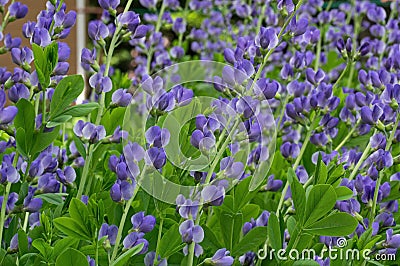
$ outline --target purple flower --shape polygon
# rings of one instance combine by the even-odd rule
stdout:
[[[20,66],[29,65],[33,60],[33,55],[32,50],[31,50],[27,47],[25,47],[21,49],[17,48],[12,48],[11,51],[12,61],[16,64]]]
[[[43,28],[35,28],[32,35],[31,42],[43,47],[44,47],[48,46],[51,42],[51,38],[49,33],[47,29]]]
[[[184,88],[183,86],[179,85],[172,88],[171,91],[174,96],[176,102],[176,106],[180,106],[181,107],[190,104],[191,101],[193,97],[194,93],[192,90]]]
[[[9,98],[12,102],[17,103],[21,98],[28,99],[30,98],[30,94],[29,90],[24,84],[18,83],[11,87],[8,93]]]
[[[77,13],[75,11],[71,11],[67,13],[66,13],[62,10],[58,12],[57,12],[54,17],[54,25],[56,28],[60,28],[67,29],[73,27],[74,23],[75,25]]]
[[[1,183],[5,183],[6,181],[12,183],[16,183],[20,180],[20,176],[19,172],[15,169],[15,167],[10,164],[7,164],[3,162],[0,169],[0,177]]]
[[[82,49],[81,58],[81,63],[85,70],[90,71],[90,67],[96,64],[96,49],[93,49],[92,51],[86,48],[84,48]]]
[[[154,9],[156,7],[158,0],[139,0],[140,4],[144,7],[148,8],[149,9]]]
[[[242,162],[234,162],[234,158],[229,156],[222,159],[220,163],[220,170],[223,171],[224,175],[229,178],[240,178],[244,172],[244,166]]]
[[[371,125],[375,125],[383,114],[383,109],[377,105],[374,105],[372,110],[367,106],[363,106],[360,111],[361,119],[367,124]]]
[[[92,143],[98,142],[100,140],[104,139],[106,135],[106,132],[104,126],[100,125],[101,126],[97,126],[89,122],[86,122],[86,123],[81,120],[79,120],[75,125],[73,129],[74,133],[79,137]]]
[[[71,184],[75,181],[76,177],[76,175],[75,171],[72,167],[68,166],[63,170],[59,169],[56,172],[58,178],[60,182],[66,185]]]
[[[8,7],[9,11],[10,17],[17,19],[24,18],[28,12],[28,8],[27,5],[23,4],[19,2],[15,2]]]
[[[208,186],[207,186],[201,191],[201,195],[204,200],[204,202],[209,204],[210,205],[214,206],[218,206],[222,205],[225,195],[225,191],[224,187],[220,186],[210,185]]]
[[[286,142],[282,144],[280,150],[282,155],[286,158],[295,158],[299,155],[300,151],[300,149],[299,145],[295,143]]]
[[[391,228],[386,231],[386,240],[383,245],[384,247],[388,248],[392,248],[396,249],[400,248],[400,234],[397,234],[393,235],[393,229]]]
[[[100,73],[96,73],[90,77],[89,82],[90,86],[95,89],[96,93],[100,94],[104,92],[108,92],[112,90],[112,83],[111,79],[107,76],[108,77],[104,77],[103,74]]]
[[[32,213],[32,212],[36,212],[39,211],[42,206],[43,203],[41,198],[34,198],[34,194],[37,188],[29,187],[27,196],[25,198],[23,203],[24,207],[24,211],[25,210]]]
[[[168,129],[163,128],[162,130],[159,126],[152,126],[147,130],[145,134],[146,140],[150,147],[154,147],[161,148],[166,146],[169,142],[170,138],[170,134],[168,130]]]
[[[183,34],[186,30],[186,23],[184,19],[182,18],[177,18],[174,22],[173,26],[172,28],[175,33],[179,35],[179,34]]]
[[[276,180],[274,179],[274,175],[270,175],[268,178],[267,184],[264,188],[265,191],[270,191],[274,192],[279,190],[282,186],[283,185],[283,181],[281,180]]]
[[[192,202],[192,200],[188,199],[184,199],[186,198],[182,195],[178,195],[177,199],[176,200],[176,205],[177,203],[179,213],[183,218],[188,219],[191,217],[192,219],[196,219],[199,203],[196,201]]]
[[[107,223],[103,223],[99,231],[98,239],[100,239],[105,236],[107,236],[107,238],[112,246],[113,245],[116,244],[115,243],[118,231],[118,227],[115,225],[108,225]]]
[[[137,213],[131,217],[131,221],[133,226],[133,229],[138,232],[148,233],[148,232],[152,231],[156,223],[156,219],[154,216],[150,215],[145,216],[144,213],[145,212],[140,212],[138,213]]]
[[[384,8],[374,5],[369,8],[368,7],[367,15],[368,19],[374,22],[378,23],[382,23],[385,21],[386,17],[386,12]]]
[[[125,107],[129,105],[131,102],[132,98],[132,94],[128,92],[127,93],[127,89],[122,89],[122,88],[115,91],[112,96],[112,102],[113,104],[121,107]]]
[[[379,133],[374,135],[370,138],[371,146],[374,149],[385,149],[386,145],[386,137],[381,133]]]
[[[275,31],[273,28],[267,28],[261,27],[260,31],[256,37],[255,39],[255,43],[257,47],[260,47],[264,49],[271,49],[275,48],[278,44],[279,41]]]
[[[15,208],[15,204],[18,200],[18,194],[14,192],[11,192],[8,197],[6,207],[6,213],[10,213]],[[0,196],[0,206],[2,205],[4,198],[3,196]]]
[[[203,253],[203,249],[202,248],[198,243],[202,242],[204,238],[204,232],[201,226],[197,225],[194,224],[193,220],[185,220],[179,227],[179,231],[182,237],[182,241],[185,243],[190,244],[193,242],[195,243],[195,253],[196,257],[198,257]],[[187,255],[188,253],[188,245],[186,245],[184,249],[184,254]]]
[[[129,200],[132,196],[134,191],[135,185],[130,183],[127,181],[122,181],[118,180],[111,188],[110,193],[110,195],[113,201],[118,202],[122,201],[123,200]]]
[[[95,41],[98,41],[106,38],[109,34],[110,33],[108,28],[103,22],[99,20],[97,20],[89,22],[88,29],[88,33],[90,38]]]
[[[115,10],[118,6],[120,4],[120,0],[98,0],[99,5],[104,9],[107,10]]]
[[[307,19],[303,17],[301,18],[297,21],[295,17],[291,20],[291,21],[289,25],[289,30],[291,31],[292,35],[297,36],[304,34],[306,32],[308,25],[308,21]]]
[[[145,161],[147,165],[151,165],[155,167],[157,169],[161,169],[166,163],[166,156],[165,152],[163,148],[153,147],[146,151]]]
[[[21,44],[21,39],[19,38],[13,38],[12,39],[11,34],[6,34],[4,41],[5,48],[9,50],[14,48],[18,48]]]
[[[161,259],[160,255],[158,256],[157,261],[157,262],[155,261],[156,257],[156,252],[152,251],[152,252],[147,253],[144,259],[144,262],[145,266],[151,266],[155,265],[162,266],[167,266],[167,260],[165,259]]]
[[[211,259],[206,259],[206,261],[212,265],[217,266],[229,266],[233,265],[234,261],[234,258],[231,256],[229,256],[230,252],[225,248],[223,248],[216,251],[216,252]]]
[[[148,242],[147,240],[143,238],[144,234],[145,233],[132,232],[124,238],[123,243],[123,245],[125,249],[129,249],[143,243],[144,245],[142,249],[139,253],[139,254],[143,254],[147,252],[148,246]]]

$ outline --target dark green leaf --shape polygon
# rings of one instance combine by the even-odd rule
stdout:
[[[310,192],[307,200],[305,216],[306,218],[305,225],[306,227],[311,224],[318,220],[328,213],[328,212],[332,210],[336,202],[336,194],[334,188],[330,185],[321,184],[313,187]]]
[[[56,117],[65,111],[66,108],[69,107],[72,102],[80,95],[84,88],[84,81],[82,75],[72,75],[64,78],[60,81],[55,89],[50,106],[50,118]]]
[[[139,253],[142,249],[144,244],[142,243],[130,249],[117,258],[111,265],[112,266],[125,266],[131,257]]]
[[[33,134],[35,126],[35,111],[33,106],[28,100],[24,99],[20,99],[17,104],[18,112],[15,118],[14,123],[15,127],[17,130],[17,142],[20,141],[17,144],[23,152],[24,154],[29,155],[32,147],[33,139]],[[24,130],[18,130],[22,128]]]
[[[33,141],[34,143],[31,151],[32,155],[36,154],[44,150],[45,149],[60,135],[59,131],[59,127],[55,127],[51,132],[42,132],[34,134],[34,139]]]
[[[89,103],[77,105],[70,107],[65,110],[62,115],[68,115],[74,117],[78,117],[85,116],[91,113],[91,112],[99,107],[99,105],[100,104],[92,102],[94,103]]]
[[[51,204],[58,205],[63,204],[63,198],[62,194],[56,193],[48,193],[44,194],[41,194],[34,197],[36,198],[40,198],[46,201]]]
[[[322,219],[319,221],[305,228],[305,231],[312,234],[328,236],[345,236],[350,234],[354,231],[358,224],[357,220],[349,214],[345,213],[336,213]]]
[[[337,200],[347,200],[353,197],[353,191],[349,189],[350,188],[344,186],[340,186],[340,187],[335,188],[335,191],[337,196]]]
[[[257,252],[259,247],[264,243],[267,238],[268,231],[267,233],[267,227],[255,227],[246,234],[242,239],[232,250],[232,255],[234,256],[238,256],[243,254],[249,251],[253,251]]]
[[[173,224],[163,236],[159,244],[159,252],[162,257],[168,257],[174,253],[176,252],[176,248],[180,246],[181,242],[181,236],[179,233],[179,228],[178,224]]]
[[[304,214],[306,203],[306,198],[305,191],[298,179],[297,176],[292,168],[288,168],[288,181],[291,187],[293,201],[296,212],[296,216],[297,216],[299,221],[303,221],[304,219]]]
[[[80,241],[71,237],[67,237],[59,240],[55,243],[53,253],[53,258],[55,258],[57,257],[69,247],[76,248],[79,242]]]
[[[21,229],[19,230],[18,231],[18,243],[19,255],[22,256],[24,254],[28,253],[28,238],[26,232]]]
[[[90,234],[80,225],[73,219],[69,217],[62,217],[54,219],[54,223],[55,227],[62,232],[67,235],[74,238],[82,240],[91,240]]]
[[[322,157],[320,152],[317,165],[315,173],[316,183],[319,184],[326,184],[328,173],[327,167],[323,161],[322,162]]]
[[[72,119],[72,116],[70,115],[66,115],[62,114],[56,117],[51,119],[46,125],[47,128],[49,128],[57,126],[65,123],[71,119]]]
[[[59,256],[58,257],[56,261],[56,266],[77,266],[75,265],[83,266],[88,265],[88,261],[83,253],[77,250],[72,248],[68,248]]]
[[[283,241],[281,232],[278,218],[275,213],[270,213],[270,216],[268,220],[268,239],[270,244],[273,249],[278,250],[282,248],[282,241]]]
[[[40,238],[39,239],[35,239],[32,243],[32,246],[38,250],[42,255],[44,258],[49,259],[51,256],[53,251],[53,247],[50,246],[44,239]]]

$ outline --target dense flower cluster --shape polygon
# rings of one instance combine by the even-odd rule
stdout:
[[[15,67],[12,72],[0,67],[0,207],[0,241],[5,265],[39,263],[65,265],[73,260],[76,265],[166,265],[170,264],[201,265],[261,265],[260,248],[299,250],[307,249],[352,248],[370,251],[370,256],[399,254],[400,234],[398,229],[400,113],[400,6],[398,0],[384,7],[363,0],[336,5],[332,2],[293,0],[264,1],[198,0],[179,1],[175,0],[139,0],[140,5],[149,11],[141,16],[133,10],[132,0],[97,0],[103,15],[87,24],[90,47],[81,50],[81,65],[87,72],[87,87],[82,75],[68,75],[71,49],[62,40],[68,37],[76,21],[76,11],[68,11],[64,0],[49,0],[35,21],[26,21],[22,28],[22,35],[29,40],[30,46],[21,46],[22,40],[7,33],[8,24],[27,15],[28,7],[20,2],[0,0],[0,11],[3,19],[0,29],[0,54],[8,53]],[[189,73],[183,72],[167,77],[160,70],[202,58],[204,69],[184,69],[199,76],[206,73],[212,76],[203,82],[183,82]],[[113,59],[124,42],[131,46],[133,70],[128,75],[113,67]],[[329,265],[333,259],[322,253],[299,263]],[[221,69],[215,73],[208,69],[207,60],[217,61]],[[210,162],[203,167],[185,165],[198,160]],[[177,142],[182,156],[174,157],[170,153]],[[85,90],[88,97],[81,105],[76,100]],[[179,189],[167,189],[170,183],[182,185]],[[204,103],[198,98],[205,95],[212,99]],[[344,247],[338,241],[344,239],[352,246]],[[171,128],[171,116],[179,127]],[[163,202],[164,198],[172,195],[169,202]],[[274,253],[272,260],[281,263]],[[127,225],[130,216],[132,226]]]

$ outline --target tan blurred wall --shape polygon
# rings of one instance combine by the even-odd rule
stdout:
[[[29,9],[29,11],[26,17],[22,19],[17,20],[9,24],[4,31],[4,35],[11,32],[12,37],[20,37],[22,40],[22,46],[30,46],[29,40],[23,37],[22,32],[22,26],[25,22],[30,21],[36,21],[36,18],[40,11],[44,9],[47,1],[45,0],[17,0],[27,5]],[[71,53],[70,58],[68,61],[70,64],[70,68],[69,73],[76,73],[77,69],[76,44],[76,27],[75,25],[67,39],[60,40],[68,43],[71,49]],[[0,67],[6,67],[11,72],[16,65],[12,63],[10,53],[6,53],[8,54],[0,55]],[[65,0],[67,7],[67,11],[72,10],[76,10],[75,0]]]

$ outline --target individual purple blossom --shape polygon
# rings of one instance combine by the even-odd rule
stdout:
[[[88,33],[90,38],[95,41],[99,41],[104,39],[108,37],[110,32],[109,31],[108,27],[101,21],[100,20],[97,20],[89,22],[88,29]]]
[[[166,156],[165,152],[163,148],[153,147],[152,147],[146,151],[145,160],[146,164],[154,166],[157,169],[161,169],[166,163]]]
[[[109,241],[111,245],[115,245],[115,243],[118,231],[118,227],[115,225],[108,225],[107,223],[103,223],[99,231],[98,238],[99,239],[103,238],[101,237],[107,236],[107,238]]]
[[[289,29],[292,35],[294,36],[298,36],[303,34],[306,32],[308,25],[308,19],[307,19],[303,17],[298,20],[294,17],[291,21],[289,25]]]
[[[54,27],[59,28],[67,29],[72,27],[75,23],[77,14],[76,11],[70,11],[67,13],[66,13],[62,10],[61,10],[55,14],[54,19]]]
[[[183,34],[186,30],[186,23],[184,19],[182,18],[177,18],[174,22],[174,23],[172,27],[173,31],[177,34],[180,35],[178,34]]]
[[[96,58],[96,49],[90,50],[86,48],[84,48],[82,49],[81,58],[81,63],[85,70],[90,71],[90,67],[97,65]]]
[[[255,265],[256,253],[252,252],[248,252],[243,255],[239,257],[239,261],[241,265],[252,266],[250,265]]]
[[[372,110],[367,106],[365,106],[361,107],[360,113],[362,121],[370,125],[375,125],[383,114],[383,109],[377,105],[374,105],[372,109]]]
[[[110,191],[110,195],[113,201],[117,202],[121,202],[123,200],[129,200],[133,195],[135,185],[130,183],[129,182],[124,180],[122,181],[118,180],[111,188]]]
[[[218,206],[222,205],[225,195],[225,190],[223,186],[208,185],[201,191],[201,195],[205,203],[206,203],[213,206]]]
[[[268,178],[267,183],[263,190],[268,191],[275,192],[279,190],[282,186],[283,185],[283,181],[278,179],[274,179],[274,175],[270,175]]]
[[[32,213],[35,212],[39,211],[41,209],[43,202],[41,198],[34,198],[34,194],[36,190],[37,189],[30,186],[28,190],[28,193],[24,200],[23,204],[24,206],[24,210]]]
[[[198,243],[202,242],[204,238],[204,232],[201,226],[197,225],[194,224],[193,220],[185,220],[179,227],[179,233],[181,234],[183,242],[188,244],[195,243],[195,256],[198,257],[203,253],[203,249],[202,248]],[[188,253],[188,245],[186,245],[183,251],[186,256]]]
[[[32,35],[31,42],[36,44],[42,47],[44,47],[48,46],[51,42],[51,38],[49,33],[47,29],[43,28],[35,28]]]
[[[147,240],[143,238],[144,234],[145,233],[136,232],[132,232],[125,237],[123,241],[123,245],[125,249],[129,249],[143,243],[144,245],[142,249],[139,253],[139,254],[143,254],[147,252],[148,246],[148,242]]]
[[[179,85],[172,88],[171,91],[174,96],[176,102],[176,106],[178,106],[180,107],[188,105],[192,101],[194,93],[192,90],[184,88],[183,86]]]
[[[295,158],[299,155],[300,151],[300,149],[299,145],[295,143],[286,142],[282,144],[280,150],[282,155],[286,158]]]
[[[46,173],[39,178],[38,185],[38,191],[44,193],[56,193],[60,191],[60,184],[53,174],[51,173]]]
[[[28,99],[30,98],[30,92],[28,88],[23,84],[22,83],[18,83],[14,85],[9,89],[8,94],[9,98],[12,102],[17,103],[21,98]]]
[[[122,89],[122,88],[115,91],[112,96],[112,104],[116,105],[117,106],[124,107],[128,106],[131,102],[133,95],[127,91],[127,89]]]
[[[182,195],[178,195],[176,201],[176,203],[178,207],[178,211],[181,216],[182,217],[186,219],[191,219],[189,218],[196,219],[197,213],[199,206],[199,202],[197,201],[193,201],[190,199],[184,199],[186,198]]]
[[[260,47],[264,49],[271,49],[275,48],[278,44],[279,41],[275,31],[273,28],[269,28],[261,27],[260,31],[258,34],[255,39],[255,43],[257,47]]]
[[[20,175],[16,168],[13,165],[9,164],[8,164],[3,161],[3,162],[0,169],[0,180],[3,185],[6,181],[12,183],[17,183],[20,179]]]
[[[148,233],[148,232],[152,231],[156,223],[156,219],[154,216],[150,215],[145,216],[144,213],[145,212],[141,212],[137,213],[131,217],[131,221],[133,226],[133,230],[137,231],[138,232]]]
[[[386,145],[386,137],[381,133],[379,133],[374,135],[370,138],[371,148],[374,149],[385,149]]]
[[[101,73],[96,73],[90,77],[89,82],[90,86],[95,89],[96,93],[99,94],[108,92],[112,90],[112,83],[111,79],[107,76],[106,77]]]
[[[154,9],[156,6],[158,2],[158,0],[139,0],[140,4],[144,7],[145,7],[149,9]]]
[[[220,266],[229,266],[233,265],[234,261],[234,258],[228,254],[230,254],[230,253],[226,248],[222,248],[222,249],[217,250],[213,257],[211,258],[206,259],[207,263],[211,264],[209,265]]]
[[[118,126],[117,127],[114,131],[112,135],[109,139],[110,142],[113,143],[121,143],[122,138],[123,139],[127,139],[128,136],[128,132],[124,131],[126,130],[121,130],[121,128],[122,127]]]
[[[27,47],[23,47],[25,48],[12,48],[11,51],[12,61],[16,64],[20,66],[29,65],[33,60],[33,54],[32,50]]]
[[[235,162],[233,157],[228,156],[228,157],[223,158],[220,163],[220,171],[223,171],[223,173],[226,177],[235,179],[236,178],[240,178],[244,172],[244,166],[242,162]]]
[[[15,2],[11,4],[8,9],[9,10],[9,14],[11,18],[18,19],[24,18],[28,12],[28,8],[27,5],[23,4],[19,2]]]
[[[6,213],[9,213],[14,210],[15,206],[15,204],[18,200],[18,194],[14,192],[11,192],[8,197],[6,207]],[[0,206],[2,206],[4,198],[4,196],[0,196]]]
[[[158,126],[152,126],[147,130],[145,134],[146,140],[150,147],[155,147],[160,148],[164,147],[169,143],[170,139],[170,132],[165,128],[162,129]]]
[[[394,253],[396,252],[399,247],[400,249],[400,234],[393,234],[393,229],[391,228],[386,231],[386,240],[383,244],[384,247],[388,249],[393,249]]]
[[[4,45],[6,49],[10,50],[14,48],[18,48],[21,44],[21,38],[12,38],[11,34],[6,34],[5,38],[4,39]]]
[[[374,22],[378,23],[382,23],[385,21],[386,17],[386,12],[384,8],[374,5],[368,9],[367,14],[368,19]]]
[[[75,135],[85,140],[87,140],[92,143],[98,142],[99,141],[105,138],[106,134],[106,132],[104,126],[100,125],[101,126],[97,126],[89,122],[85,122],[81,120],[79,120],[75,125],[73,129]]]
[[[56,172],[58,180],[65,185],[71,184],[75,181],[76,177],[76,175],[75,171],[72,167],[68,166],[63,170],[59,169]]]
[[[144,259],[144,262],[145,266],[151,266],[155,265],[162,266],[167,266],[167,260],[164,258],[163,260],[160,255],[158,255],[157,260],[158,261],[154,261],[156,260],[156,252],[152,251],[152,252],[147,253]]]
[[[98,2],[100,6],[101,7],[106,10],[116,10],[116,9],[120,3],[120,0],[98,0]]]

